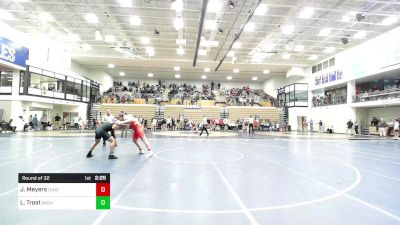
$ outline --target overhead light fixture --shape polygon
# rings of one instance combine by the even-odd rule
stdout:
[[[179,74],[175,74],[175,78],[178,79],[182,76]]]
[[[204,56],[207,55],[207,50],[203,49],[199,49],[198,55],[199,54],[200,56]]]
[[[210,72],[210,68],[204,68],[204,72]]]
[[[219,45],[219,41],[212,41],[202,40],[200,43],[201,46],[208,47],[217,47]]]
[[[391,16],[386,18],[382,21],[382,23],[380,24],[388,26],[392,25],[398,21],[399,17],[395,16]]]
[[[173,22],[173,27],[174,25],[175,30],[179,30],[183,28],[184,24],[184,23],[182,18],[175,18]]]
[[[149,77],[153,77],[155,75],[152,73],[148,73],[147,76]]]
[[[153,57],[155,54],[155,49],[152,47],[146,47],[146,53],[151,57]]]
[[[95,31],[95,39],[96,41],[100,41],[103,40],[103,36],[102,36],[100,31]]]
[[[39,15],[39,19],[43,22],[53,22],[55,20],[53,16],[50,13],[46,12],[41,12]]]
[[[271,72],[268,70],[263,70],[263,74],[269,74]]]
[[[342,21],[345,22],[349,22],[354,20],[356,13],[354,12],[350,12],[346,14],[342,17]]]
[[[366,37],[367,33],[366,31],[359,31],[355,34],[354,34],[353,38],[356,39],[362,39]]]
[[[246,32],[252,32],[255,28],[255,24],[251,22],[249,22],[245,25],[244,30]]]
[[[141,37],[140,39],[141,43],[146,45],[150,43],[150,39],[146,37]]]
[[[349,43],[349,42],[348,38],[344,37],[342,39],[341,37],[341,42],[345,45]]]
[[[358,22],[363,21],[361,20],[365,19],[365,15],[362,13],[359,13],[355,14],[355,17],[357,21]]]
[[[232,76],[227,76],[227,80],[232,80]]]
[[[324,51],[324,53],[333,53],[335,50],[335,48],[333,47],[327,47]]]
[[[222,7],[223,4],[218,0],[210,0],[208,3],[207,8],[207,12],[212,13],[217,13],[221,11]]]
[[[308,60],[313,61],[317,60],[319,57],[318,55],[311,55],[308,59]]]
[[[201,78],[202,79],[207,79],[207,76],[206,75],[202,75]]]
[[[85,20],[89,23],[98,23],[99,21],[98,22],[98,17],[94,14],[92,13],[87,14],[85,16]]]
[[[320,36],[328,36],[331,32],[331,28],[324,28],[320,30],[319,35]]]
[[[265,15],[268,10],[268,8],[267,4],[260,4],[256,9],[254,12],[254,15],[261,16]]]
[[[258,77],[252,77],[253,82],[254,81],[257,81],[258,79]]]
[[[3,9],[0,9],[0,20],[14,20],[15,18],[12,13],[9,12]]]
[[[205,22],[204,29],[208,30],[212,30],[216,29],[217,25],[217,21],[215,20],[206,20]]]
[[[132,7],[133,5],[132,6],[132,1],[130,0],[118,0],[121,7]]]
[[[229,51],[227,55],[228,57],[232,57],[235,56],[235,52],[233,51]]]
[[[181,47],[180,46],[177,50],[177,54],[180,55],[184,55],[185,50]]]
[[[125,72],[120,72],[119,75],[121,76],[125,76],[126,75]]]
[[[181,0],[174,0],[173,2],[172,0],[171,7],[172,9],[177,11],[180,12],[183,10],[183,1]]]
[[[314,9],[310,7],[307,7],[305,8],[300,12],[299,17],[300,18],[306,19],[311,18],[314,14]]]
[[[175,66],[174,69],[174,71],[180,71],[180,67],[179,66]]]
[[[176,44],[179,45],[186,45],[186,39],[176,39]]]
[[[109,43],[111,43],[116,42],[115,37],[112,35],[106,35],[105,37],[105,41]]]
[[[235,68],[234,70],[233,68],[233,73],[239,73],[241,71],[237,68]]]
[[[287,53],[286,53],[282,55],[282,59],[290,59],[291,58],[291,54]]]
[[[232,48],[237,49],[241,47],[241,42],[238,42],[238,41],[234,43],[232,47]]]
[[[299,52],[304,51],[305,46],[303,45],[296,45],[294,49],[294,51],[295,51]]]
[[[130,17],[129,20],[130,24],[134,26],[138,26],[141,25],[141,20],[139,16],[135,15],[134,15]]]
[[[231,9],[233,9],[235,6],[234,2],[231,0],[229,0],[228,3],[228,7]]]
[[[93,50],[92,46],[88,44],[83,44],[82,46],[82,50],[85,51],[89,51]]]
[[[108,68],[115,68],[115,65],[113,64],[108,64]]]
[[[293,25],[286,25],[282,27],[282,33],[285,34],[292,34],[294,31],[295,30],[295,26]]]

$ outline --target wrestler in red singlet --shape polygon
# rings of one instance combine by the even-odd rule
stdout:
[[[143,125],[142,125],[136,120],[134,120],[130,122],[130,126],[129,126],[134,132],[133,137],[133,141],[139,149],[138,153],[141,154],[143,154],[144,153],[140,144],[137,139],[141,139],[143,141],[147,148],[148,152],[147,157],[151,157],[153,153],[151,150],[151,146],[146,137]]]

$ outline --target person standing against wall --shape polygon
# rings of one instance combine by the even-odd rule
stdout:
[[[319,122],[319,133],[323,133],[323,123],[321,119]]]
[[[35,131],[36,131],[38,126],[39,121],[38,120],[36,113],[32,119],[33,129]]]
[[[386,123],[383,118],[381,118],[378,124],[379,134],[380,137],[385,137],[386,135],[385,129],[386,127]]]
[[[359,135],[359,124],[357,120],[356,120],[354,124],[354,127],[355,135]]]
[[[62,128],[61,127],[61,118],[58,113],[57,115],[56,113],[55,120],[55,127],[58,129]]]
[[[350,135],[354,134],[353,133],[353,125],[354,125],[352,121],[351,122],[351,118],[347,123],[347,127],[346,134],[347,135],[350,130]]]
[[[392,139],[397,140],[399,139],[399,129],[400,123],[399,125],[400,119],[400,118],[396,119],[395,118],[394,127],[394,138]]]

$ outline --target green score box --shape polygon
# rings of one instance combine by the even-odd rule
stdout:
[[[110,208],[110,196],[97,196],[96,199],[96,209],[99,210],[109,210]]]

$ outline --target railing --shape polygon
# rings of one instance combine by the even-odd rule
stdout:
[[[362,102],[374,101],[391,99],[400,98],[400,89],[396,88],[398,89],[392,89],[388,90],[378,91],[368,93],[364,93],[356,96],[353,98],[353,103]]]
[[[313,98],[312,102],[312,106],[315,107],[327,106],[331,105],[335,105],[346,104],[347,102],[347,96],[336,96],[328,98],[328,97]]]

